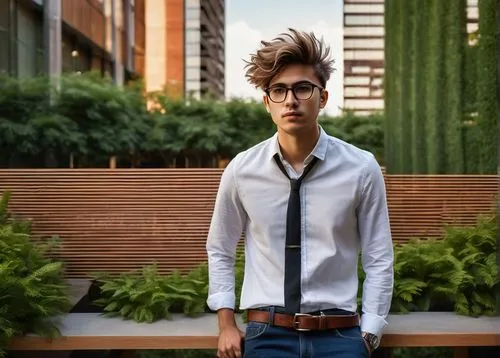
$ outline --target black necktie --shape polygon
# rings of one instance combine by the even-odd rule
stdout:
[[[291,190],[288,203],[287,214],[286,234],[285,255],[284,291],[285,309],[287,312],[292,314],[300,312],[301,290],[301,218],[300,195],[300,186],[303,180],[317,162],[318,158],[314,157],[310,163],[305,167],[303,172],[299,179],[290,179],[290,178],[280,159],[278,154],[274,154],[274,158],[278,166],[284,174],[290,181]]]

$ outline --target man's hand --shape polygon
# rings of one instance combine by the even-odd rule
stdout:
[[[366,332],[362,332],[361,334],[370,356],[373,352],[379,346],[380,338],[377,336],[373,334]]]
[[[363,336],[363,340],[366,347],[369,353],[370,356],[372,353],[372,348],[370,344],[366,338],[364,337]]]
[[[241,342],[244,334],[237,326],[235,319],[234,311],[232,309],[224,308],[217,311],[219,326],[218,348],[217,355],[220,358],[242,358],[242,351]]]
[[[218,342],[218,349],[217,356],[220,358],[242,358],[241,343],[243,336],[244,338],[244,333],[236,326],[228,326],[220,331]]]

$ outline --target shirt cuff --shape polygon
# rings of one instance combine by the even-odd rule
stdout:
[[[388,325],[387,321],[382,317],[374,314],[368,313],[363,313],[361,317],[361,331],[374,334],[380,338],[381,338],[383,333],[383,329]]]
[[[235,294],[222,292],[223,293],[216,293],[208,296],[207,300],[207,304],[209,308],[213,311],[216,311],[223,308],[235,309]]]

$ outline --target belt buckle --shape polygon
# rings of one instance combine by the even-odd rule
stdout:
[[[298,317],[305,316],[312,317],[312,315],[304,313],[295,313],[294,315],[293,324],[293,328],[298,331],[311,331],[311,329],[305,328],[299,328],[298,325],[299,323],[297,319]]]

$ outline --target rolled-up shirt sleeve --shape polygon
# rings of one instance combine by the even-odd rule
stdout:
[[[235,277],[234,270],[235,256],[237,245],[242,233],[246,219],[246,214],[242,206],[238,192],[235,171],[235,166],[236,156],[228,165],[222,174],[216,199],[213,213],[206,244],[206,248],[208,257],[209,281],[209,288],[207,300],[207,305],[211,310],[216,311],[222,308],[226,308],[235,309]]]
[[[381,337],[387,324],[387,316],[389,312],[392,298],[394,278],[393,265],[394,257],[384,179],[379,165],[373,156],[368,161],[362,179],[362,192],[358,210],[358,227],[361,243],[363,269],[365,273],[365,278],[363,285],[361,330],[371,333]]]

